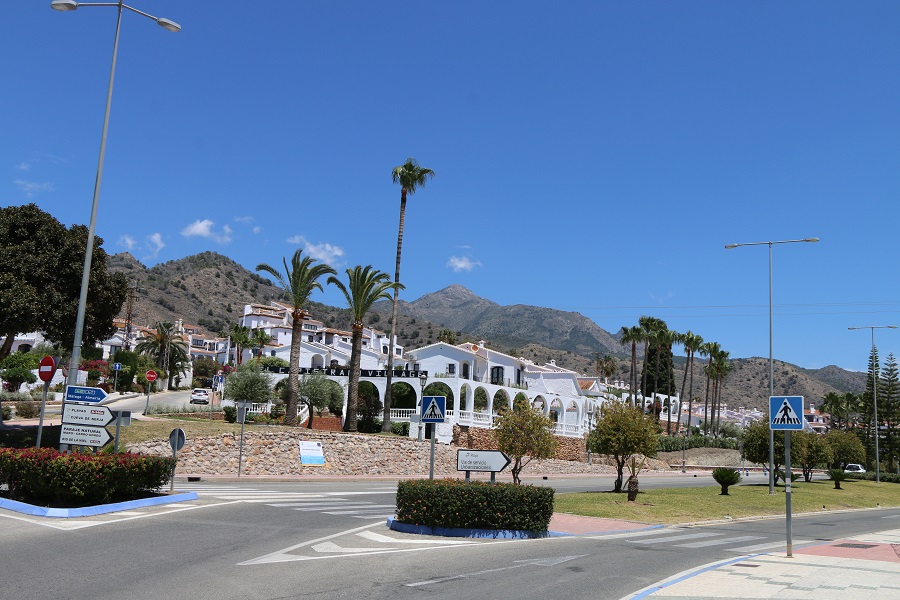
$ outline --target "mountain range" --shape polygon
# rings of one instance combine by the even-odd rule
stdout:
[[[503,306],[481,297],[464,287],[456,284],[409,302],[401,300],[398,307],[397,340],[408,350],[435,342],[443,329],[450,329],[459,341],[485,342],[487,347],[541,364],[553,360],[559,366],[590,375],[597,375],[596,358],[608,354],[619,360],[619,372],[613,376],[627,381],[631,358],[616,337],[579,313],[526,305]],[[264,303],[284,297],[283,291],[268,279],[250,271],[226,256],[213,252],[204,252],[148,268],[127,252],[109,256],[108,269],[125,273],[134,291],[133,324],[152,327],[156,322],[181,320],[213,334],[224,332],[238,321],[245,304]],[[810,403],[818,402],[827,392],[860,392],[865,389],[866,374],[849,371],[833,366],[812,370],[775,360],[775,394],[804,395]],[[725,382],[724,394],[729,405],[763,408],[769,395],[767,357],[733,358],[734,369]],[[347,309],[311,302],[307,308],[315,318],[332,327],[350,330],[350,318]],[[383,301],[375,304],[366,325],[386,331],[390,329],[391,302]],[[705,396],[704,360],[697,358],[694,365],[694,398]],[[687,359],[675,356],[675,379],[680,391]]]

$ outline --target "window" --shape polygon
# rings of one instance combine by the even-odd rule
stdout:
[[[502,385],[503,381],[504,368],[501,366],[491,367],[490,374],[490,383],[497,385]]]
[[[455,375],[456,371],[456,365],[455,363],[451,363],[447,365],[447,371],[449,375]]]

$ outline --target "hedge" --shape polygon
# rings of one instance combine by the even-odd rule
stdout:
[[[663,435],[659,436],[658,451],[663,452],[681,451],[683,447],[687,449],[696,448],[738,449],[738,441],[733,438],[716,438],[708,436],[702,436],[696,435],[688,437],[683,440],[682,436],[668,436]]]
[[[505,483],[472,482],[456,479],[437,480],[411,480],[399,482],[396,500],[396,520],[402,523],[423,526],[472,529],[547,531],[552,516],[554,492],[553,488]]]
[[[0,448],[0,483],[8,484],[9,498],[28,502],[70,507],[129,500],[144,497],[158,489],[169,480],[174,467],[174,458],[147,456],[131,453],[109,454],[97,454],[82,452],[63,453],[51,448],[34,448],[22,449]]]

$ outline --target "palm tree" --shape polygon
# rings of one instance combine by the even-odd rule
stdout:
[[[615,373],[618,368],[617,360],[609,355],[605,355],[601,360],[601,370],[606,380]]]
[[[352,269],[346,269],[347,285],[335,276],[330,276],[327,282],[336,286],[343,294],[350,310],[352,321],[351,356],[349,368],[350,372],[348,387],[347,412],[344,420],[343,431],[357,431],[357,414],[362,338],[365,315],[376,301],[391,299],[390,290],[404,287],[400,283],[390,282],[388,274],[374,269],[369,265],[364,268],[358,265]]]
[[[258,349],[256,360],[258,364],[263,354],[263,350],[268,343],[274,338],[262,328],[257,328],[252,330],[251,340],[251,344]]]
[[[714,409],[713,411],[716,416],[714,431],[714,435],[718,438],[721,414],[721,406],[722,390],[724,387],[724,380],[733,369],[733,364],[729,362],[730,352],[721,349],[716,355],[713,365],[716,379],[714,389]]]
[[[703,338],[689,330],[680,336],[680,340],[687,356],[687,362],[682,385],[680,398],[683,400],[685,392],[685,386],[688,376],[688,371],[690,371],[690,386],[688,392],[689,403],[688,418],[688,432],[690,432],[690,425],[692,413],[693,389],[693,363],[695,354],[703,343]]]
[[[157,322],[154,330],[145,332],[135,348],[138,353],[155,356],[156,365],[167,373],[167,387],[171,388],[174,377],[176,371],[183,371],[183,366],[188,360],[188,346],[186,341],[171,322]]]
[[[707,377],[704,416],[704,435],[707,435],[709,428],[709,401],[710,383],[713,372],[712,364],[715,356],[721,349],[720,343],[712,342],[706,342],[700,345],[699,351],[700,355],[710,359],[704,370]]]
[[[664,378],[667,401],[667,435],[671,435],[671,428],[672,392],[673,380],[672,345],[679,339],[680,335],[678,332],[665,328],[657,331],[657,339],[658,345],[657,362],[656,383],[655,388],[660,389],[659,379],[662,375]],[[664,351],[666,355],[666,364],[663,365],[664,374],[661,374],[659,364],[660,356]]]
[[[631,388],[631,406],[634,407],[637,392],[636,353],[637,343],[643,340],[643,334],[641,329],[637,326],[627,327],[623,325],[619,332],[620,336],[619,340],[621,345],[625,346],[631,344],[631,366],[629,376],[629,384]]]
[[[316,264],[318,261],[307,256],[301,256],[303,252],[299,249],[293,254],[290,266],[283,257],[284,275],[268,264],[258,264],[255,270],[266,272],[273,276],[286,293],[291,304],[292,330],[288,384],[289,391],[285,409],[284,425],[292,425],[296,423],[298,402],[299,370],[299,362],[301,349],[303,320],[306,314],[303,305],[307,303],[315,290],[321,291],[322,287],[318,280],[324,276],[337,274],[333,268],[325,264]]]
[[[242,325],[234,325],[230,331],[231,341],[235,348],[236,356],[236,366],[240,366],[242,363],[242,357],[243,351],[247,346],[251,346],[253,342],[250,328]]]
[[[399,183],[401,187],[400,212],[394,283],[400,285],[400,273],[401,255],[407,195],[412,195],[420,187],[424,187],[427,180],[433,178],[435,174],[431,169],[420,167],[415,158],[408,158],[404,164],[396,167],[392,170],[392,179],[394,183]],[[382,432],[391,432],[390,414],[392,375],[393,371],[394,345],[398,315],[398,307],[399,287],[394,286],[393,293],[391,328],[387,366],[386,388],[384,400]]]

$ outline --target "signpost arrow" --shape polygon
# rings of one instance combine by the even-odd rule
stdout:
[[[62,423],[61,427],[60,444],[101,447],[108,443],[112,438],[108,431],[102,427]]]
[[[115,418],[113,413],[107,406],[91,406],[75,404],[66,404],[64,410],[62,423],[73,424],[90,425],[100,427],[104,427],[112,422]]]
[[[77,386],[67,385],[65,393],[65,402],[90,403],[99,403],[106,399],[108,395],[103,389],[95,387]]]
[[[500,450],[469,450],[459,449],[457,455],[457,471],[466,471],[499,472],[506,468],[511,462],[508,456]]]

